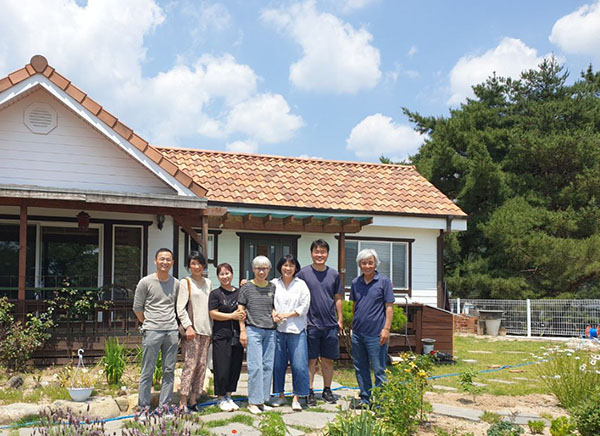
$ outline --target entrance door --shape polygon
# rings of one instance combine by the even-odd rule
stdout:
[[[241,268],[240,278],[252,279],[253,275],[251,263],[256,256],[262,255],[268,257],[272,264],[272,269],[269,275],[268,281],[278,275],[276,268],[276,264],[283,255],[292,254],[295,258],[297,255],[297,242],[299,235],[256,234],[246,233],[238,233],[240,240],[240,264]]]

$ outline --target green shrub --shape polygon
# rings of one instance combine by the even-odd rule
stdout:
[[[531,433],[534,434],[542,434],[544,430],[545,426],[545,422],[541,420],[529,420],[527,424]]]
[[[21,321],[15,321],[12,312],[14,305],[8,302],[6,296],[0,299],[0,363],[13,371],[22,371],[36,350],[41,349],[51,336],[50,329],[55,325],[51,319],[51,313],[45,313],[37,317],[32,314],[27,314],[27,320],[24,326]]]
[[[259,428],[262,436],[286,436],[287,432],[287,428],[284,421],[280,414],[271,412],[268,412],[263,415],[261,420],[259,424]]]
[[[600,435],[600,395],[597,394],[587,401],[571,410],[573,416],[576,423],[577,429],[582,436],[596,436]]]
[[[460,374],[459,379],[460,389],[464,392],[472,395],[474,404],[476,400],[476,395],[482,391],[482,388],[475,385],[474,380],[478,373],[470,367]]]
[[[592,396],[597,386],[600,386],[600,374],[596,373],[591,362],[596,363],[594,359],[591,358],[590,354],[582,351],[566,350],[555,347],[549,350],[547,361],[541,363],[536,366],[536,370],[542,381],[548,388],[558,399],[563,407],[570,409],[581,404]]]
[[[498,423],[502,421],[502,416],[497,413],[488,411],[484,411],[480,418],[481,420],[490,424],[493,424]]]
[[[423,368],[431,364],[431,359],[406,353],[402,355],[399,362],[395,362],[392,370],[387,370],[388,382],[379,387],[375,387],[372,391],[371,405],[377,419],[384,429],[394,435],[405,436],[413,434],[418,425],[424,418],[424,411],[430,408],[429,403],[424,402],[424,394],[427,383],[428,372]]]
[[[377,419],[373,413],[365,411],[361,413],[357,413],[349,410],[338,415],[334,421],[329,423],[324,432],[325,436],[382,436],[386,435],[385,431],[377,424]]]
[[[506,421],[493,424],[487,431],[487,436],[518,436],[524,433],[524,429],[516,424]]]
[[[555,419],[551,422],[550,430],[551,436],[571,436],[575,435],[575,431],[576,427],[575,423],[568,417],[559,417]]]
[[[435,426],[433,430],[436,436],[475,436],[474,433],[470,432],[466,433],[461,433],[455,428],[454,428],[450,431],[446,431],[445,429]]]
[[[119,383],[126,367],[125,350],[123,345],[119,342],[117,338],[111,338],[106,339],[104,346],[104,356],[102,359],[102,363],[106,377],[107,383],[110,385],[115,385]]]
[[[404,327],[407,321],[407,318],[402,307],[395,305],[393,307],[393,318],[391,328],[391,332],[399,333],[403,332]],[[343,312],[343,318],[344,326],[350,329],[352,325],[353,317],[353,301],[344,300],[342,314]]]

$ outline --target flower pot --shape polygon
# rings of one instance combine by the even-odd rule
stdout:
[[[423,345],[423,354],[427,354],[425,355],[431,354],[434,350],[434,345],[436,341],[436,339],[428,338],[422,338],[421,341]]]
[[[73,401],[80,402],[86,401],[90,396],[93,390],[93,388],[67,388],[68,391]]]

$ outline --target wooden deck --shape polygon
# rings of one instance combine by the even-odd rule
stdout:
[[[101,310],[86,320],[61,321],[52,331],[52,337],[46,345],[34,355],[34,364],[40,366],[68,363],[76,359],[77,350],[82,347],[85,351],[86,361],[98,361],[103,355],[104,343],[107,337],[117,337],[127,348],[134,349],[141,344],[141,336],[139,330],[139,323],[132,310],[132,300],[113,300],[109,309]],[[409,304],[407,316],[407,333],[393,333],[390,342],[390,353],[394,354],[409,350],[422,354],[422,338],[431,338],[436,340],[434,349],[446,353],[453,354],[453,317],[451,313],[444,310],[420,304]],[[47,308],[43,301],[28,299],[23,307],[26,313],[44,312]],[[340,341],[342,359],[350,359],[341,340]],[[18,318],[23,313],[14,313]],[[399,305],[404,309],[405,305]]]

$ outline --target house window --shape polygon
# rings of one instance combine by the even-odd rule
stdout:
[[[215,248],[218,236],[218,234],[214,233],[209,233],[212,231],[209,231],[208,238],[208,246],[207,252],[208,256],[207,262],[217,266],[217,257]],[[189,242],[189,250],[185,255],[189,254],[189,251],[197,251],[202,252],[197,242],[186,234],[186,236]],[[193,229],[200,235],[201,235],[201,229]]]
[[[377,271],[391,278],[394,290],[409,290],[409,274],[410,242],[406,241],[388,241],[366,240],[345,240],[345,266],[346,270],[345,279],[345,287],[350,288],[353,279],[359,275],[360,271],[356,263],[356,258],[359,252],[364,249],[372,249],[376,251],[380,261]]]
[[[100,229],[91,227],[85,231],[81,231],[76,226],[70,227],[41,226],[41,286],[49,288],[61,287],[66,283],[73,287],[97,287],[101,285],[99,281],[100,259],[99,241]]]
[[[113,275],[112,279],[113,289],[111,299],[120,299],[132,296],[137,283],[141,279],[143,272],[143,226],[113,225],[113,251],[112,255],[113,261]]]
[[[16,292],[13,296],[9,291],[1,288],[16,288],[18,284],[19,248],[19,224],[0,224],[0,296],[6,295],[10,298],[16,298]],[[35,252],[36,230],[36,226],[27,226],[27,254],[26,287],[33,287],[35,284]]]

